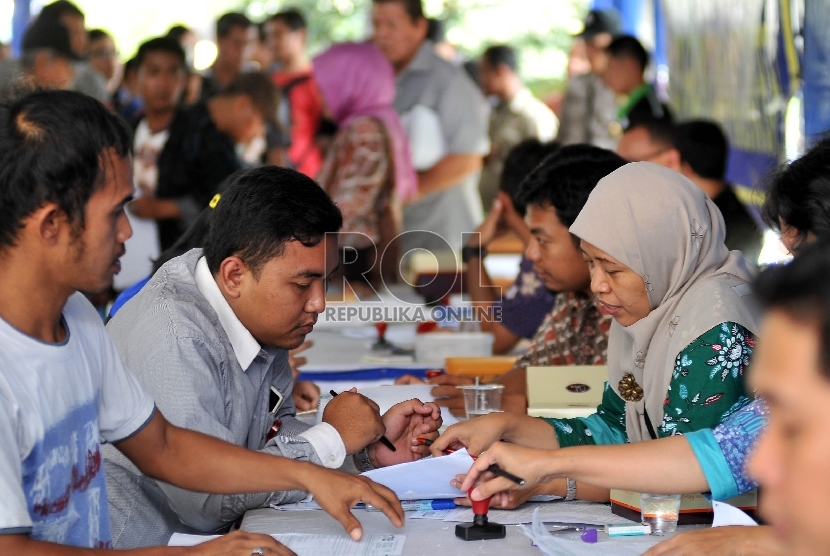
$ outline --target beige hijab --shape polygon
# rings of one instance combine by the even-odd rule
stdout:
[[[651,438],[645,419],[646,410],[655,432],[663,420],[663,408],[677,355],[696,338],[722,322],[735,322],[757,334],[760,312],[753,299],[749,285],[754,273],[739,251],[729,252],[724,244],[725,226],[721,212],[702,191],[681,174],[653,163],[641,162],[626,165],[601,180],[593,191],[570,231],[643,276],[652,310],[649,315],[626,328],[613,322],[609,337],[608,359],[611,387],[619,394],[618,383],[625,374],[631,373],[645,392],[640,402],[626,402],[626,424],[629,440],[633,442]]]

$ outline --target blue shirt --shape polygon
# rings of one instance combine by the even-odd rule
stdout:
[[[735,404],[726,420],[714,429],[704,429],[686,435],[708,482],[714,500],[725,500],[752,490],[758,486],[746,474],[746,462],[761,434],[768,420],[768,409],[766,403],[760,398],[746,405]]]

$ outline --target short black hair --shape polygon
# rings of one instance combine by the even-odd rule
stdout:
[[[830,135],[821,140],[797,160],[780,167],[768,177],[762,214],[763,219],[772,229],[780,230],[780,220],[797,230],[799,241],[803,241],[809,232],[820,238],[830,238]]]
[[[496,68],[500,65],[505,65],[514,72],[518,71],[518,59],[516,51],[511,47],[507,45],[492,45],[485,50],[482,56],[492,68]]]
[[[102,29],[93,29],[88,32],[88,40],[91,42],[106,38],[112,38],[110,34],[106,31]]]
[[[218,96],[233,96],[244,95],[249,97],[266,122],[275,129],[279,129],[278,114],[280,95],[279,91],[270,78],[261,72],[243,72],[233,79],[230,84],[220,92]]]
[[[186,68],[186,56],[183,48],[177,40],[170,37],[166,36],[153,38],[146,41],[139,46],[136,56],[136,67],[139,68],[144,62],[148,54],[156,52],[162,52],[170,54],[177,58],[181,63],[182,69]]]
[[[635,122],[629,127],[625,129],[625,133],[633,130],[640,129],[645,130],[652,142],[659,145],[670,148],[675,148],[675,134],[674,126],[671,120],[665,119],[646,119]]]
[[[606,49],[606,53],[612,57],[617,58],[631,58],[635,60],[643,72],[648,67],[650,56],[646,50],[637,38],[631,35],[622,35],[613,39]]]
[[[824,378],[830,380],[830,282],[827,278],[830,274],[830,242],[825,238],[807,247],[787,265],[772,266],[762,273],[755,282],[754,290],[760,302],[767,310],[774,309],[782,310],[799,321],[813,322],[818,325],[820,337],[819,359],[820,365],[820,372]]]
[[[276,166],[264,166],[243,172],[227,188],[216,205],[204,252],[209,269],[214,275],[219,272],[222,261],[231,256],[238,255],[256,276],[266,262],[283,253],[286,242],[297,241],[308,247],[316,245],[324,238],[325,234],[337,232],[342,227],[342,216],[339,209],[325,191],[310,178],[296,171]]]
[[[128,60],[124,64],[123,72],[125,78],[128,73],[135,72],[138,70],[138,59],[136,55]]]
[[[83,18],[85,18],[84,13],[73,3],[66,0],[58,0],[43,7],[38,16],[39,20],[49,21],[55,23],[59,23],[61,18],[65,15],[71,15]]]
[[[409,16],[412,21],[414,22],[425,18],[423,8],[422,0],[372,0],[372,4],[378,4],[397,3],[401,5]]]
[[[253,25],[249,18],[242,13],[236,12],[228,12],[219,17],[216,23],[216,38],[222,38],[227,37],[235,27],[240,27],[246,29],[250,28]]]
[[[442,20],[434,18],[427,18],[427,22],[428,24],[426,38],[435,43],[441,43],[445,41],[446,33],[446,29],[445,22]]]
[[[720,125],[713,121],[700,119],[674,125],[674,145],[683,161],[687,163],[698,176],[706,179],[723,180],[725,176],[729,151],[729,144],[725,134]]]
[[[570,145],[561,148],[556,152],[543,160],[528,176],[522,184],[518,196],[523,205],[552,206],[562,224],[567,227],[571,226],[584,206],[590,194],[600,180],[617,169],[625,165],[626,161],[611,151],[590,145]]]
[[[280,21],[293,31],[295,31],[307,29],[307,23],[306,19],[300,11],[294,8],[290,8],[272,15],[269,21]]]
[[[104,184],[104,156],[110,148],[121,157],[127,157],[131,149],[131,134],[125,122],[96,100],[79,92],[51,90],[32,92],[18,99],[0,104],[0,250],[14,246],[25,219],[46,203],[53,202],[66,214],[76,231],[83,230],[85,207],[93,193]]]
[[[544,143],[536,138],[530,138],[521,142],[512,148],[505,159],[499,182],[499,189],[506,192],[510,197],[517,212],[523,216],[526,211],[526,206],[518,200],[518,194],[521,184],[531,171],[535,168],[548,156],[557,151],[560,147],[559,143],[555,141]]]
[[[176,24],[169,29],[165,36],[176,40],[177,41],[181,42],[183,36],[187,34],[192,33],[191,29],[185,26],[180,24]]]

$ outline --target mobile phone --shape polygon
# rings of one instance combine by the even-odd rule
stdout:
[[[270,413],[275,416],[282,405],[284,401],[285,397],[276,387],[272,385],[271,388],[271,392],[269,396],[269,404],[272,408]]]

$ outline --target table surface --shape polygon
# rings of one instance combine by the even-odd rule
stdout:
[[[437,556],[467,554],[540,554],[537,548],[532,547],[530,541],[522,532],[519,526],[506,526],[507,536],[502,540],[480,541],[464,541],[454,536],[456,523],[433,520],[408,519],[403,528],[396,528],[382,513],[357,509],[352,511],[362,524],[365,534],[406,534],[403,556]],[[321,511],[281,511],[270,509],[249,510],[245,515],[241,528],[246,531],[266,534],[295,533],[338,535],[346,535],[342,526],[326,513]]]
[[[375,534],[404,534],[406,538],[403,556],[445,556],[462,554],[495,555],[510,555],[517,554],[537,555],[542,554],[523,533],[520,526],[506,525],[506,539],[483,541],[464,541],[454,536],[456,523],[422,519],[408,519],[403,528],[395,528],[382,513],[355,508],[353,512],[363,525],[364,535]],[[341,525],[325,512],[317,510],[295,511],[281,511],[267,508],[247,511],[240,528],[244,531],[267,534],[301,533],[308,534],[346,535]],[[689,531],[702,526],[680,526],[678,532]],[[654,540],[665,540],[674,535],[667,535]],[[640,538],[629,538],[634,541]]]

